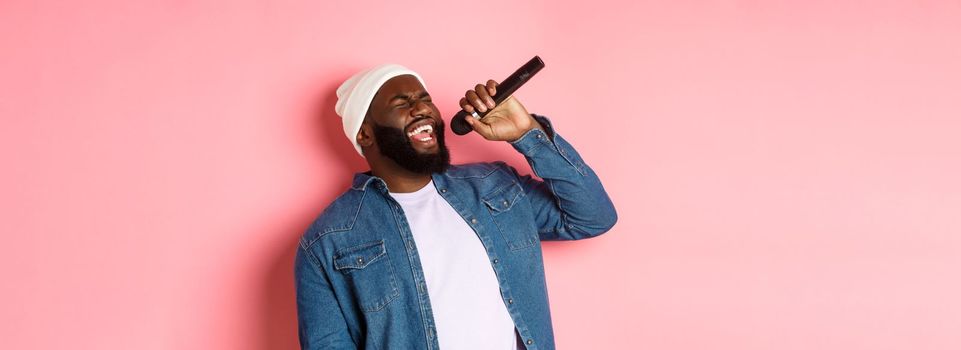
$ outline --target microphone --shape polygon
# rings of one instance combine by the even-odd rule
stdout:
[[[505,79],[496,87],[496,93],[492,98],[495,103],[495,107],[511,96],[515,91],[523,85],[540,70],[546,66],[539,56],[534,57]],[[451,128],[454,133],[458,135],[464,135],[473,130],[466,120],[467,117],[474,117],[463,110],[461,110],[453,116],[451,122]],[[478,112],[479,118],[483,118],[491,109],[483,113]]]

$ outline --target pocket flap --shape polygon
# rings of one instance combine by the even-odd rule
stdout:
[[[344,249],[336,253],[334,257],[334,266],[336,270],[349,269],[362,269],[385,255],[386,251],[383,239]]]
[[[520,197],[523,193],[523,190],[520,185],[512,181],[509,185],[494,191],[483,198],[484,203],[491,209],[496,212],[508,211]]]

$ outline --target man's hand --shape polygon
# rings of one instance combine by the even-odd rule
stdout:
[[[540,125],[517,99],[512,96],[496,107],[492,95],[496,94],[497,81],[488,80],[486,85],[477,84],[474,90],[468,90],[465,95],[460,101],[460,105],[467,113],[491,111],[479,120],[469,115],[466,119],[473,129],[487,140],[496,141],[514,141],[518,139],[531,129],[541,129]]]

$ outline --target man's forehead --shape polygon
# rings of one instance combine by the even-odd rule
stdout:
[[[379,89],[376,95],[375,99],[391,99],[398,95],[408,95],[427,91],[416,77],[408,74],[409,75],[400,75],[387,80]]]

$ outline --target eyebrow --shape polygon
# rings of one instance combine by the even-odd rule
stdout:
[[[410,95],[405,94],[401,93],[396,95],[390,99],[389,99],[388,103],[393,103],[396,99],[406,100],[410,99]],[[429,93],[425,91],[418,94],[417,98],[420,98],[429,97]]]

